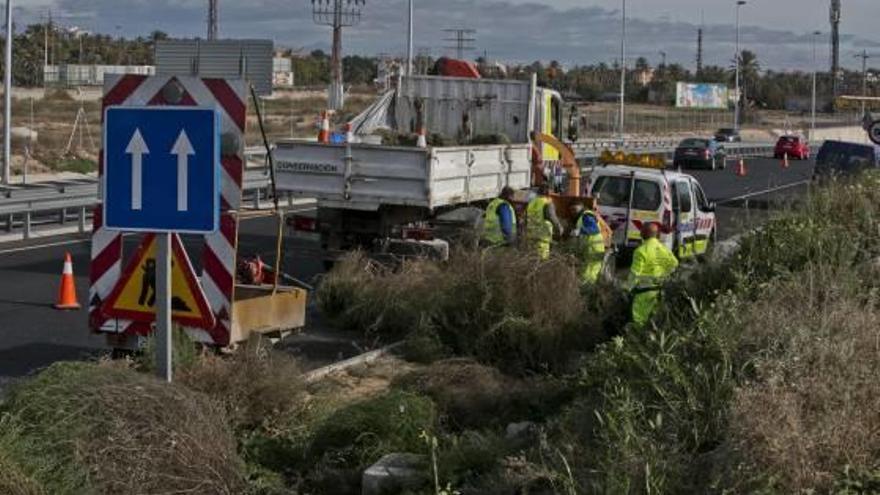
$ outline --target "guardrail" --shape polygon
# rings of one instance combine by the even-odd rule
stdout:
[[[81,179],[76,181],[62,182],[49,182],[18,186],[0,186],[0,219],[4,224],[6,232],[12,233],[17,227],[21,227],[21,239],[30,239],[33,235],[33,228],[39,220],[48,220],[43,223],[52,223],[51,217],[57,213],[57,222],[63,225],[71,218],[76,218],[78,222],[78,229],[81,233],[86,231],[88,218],[99,201],[99,179]],[[262,191],[269,187],[269,176],[264,170],[247,170],[243,182],[243,188],[249,195],[254,197],[254,203],[258,208],[262,195]]]
[[[658,154],[663,156],[670,162],[674,157],[675,145],[664,147],[626,148],[619,149],[611,148],[598,148],[587,150],[582,148],[579,154],[576,148],[575,156],[582,167],[589,167],[598,165],[598,160],[602,152],[606,150],[617,151],[625,151],[637,154],[642,153]],[[724,145],[725,150],[728,158],[751,157],[761,157],[772,156],[774,151],[775,145],[772,143],[729,143]]]

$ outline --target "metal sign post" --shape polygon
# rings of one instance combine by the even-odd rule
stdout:
[[[171,273],[171,234],[163,233],[157,235],[156,278],[156,367],[158,375],[168,383],[172,383],[173,371],[173,347],[171,301],[172,294]]]
[[[105,116],[104,161],[105,165],[103,198],[105,227],[112,230],[143,232],[156,235],[155,260],[135,258],[138,263],[108,299],[110,311],[119,303],[121,312],[148,313],[149,321],[155,321],[157,373],[167,382],[172,382],[172,319],[210,314],[203,291],[198,285],[178,236],[182,233],[210,234],[218,231],[220,211],[220,134],[218,113],[212,108],[184,107],[108,107]],[[130,280],[136,268],[142,281],[139,297],[132,297]],[[172,259],[178,259],[176,266],[172,267]]]

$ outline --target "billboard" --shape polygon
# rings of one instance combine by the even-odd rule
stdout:
[[[676,107],[683,108],[722,109],[727,109],[729,100],[730,92],[728,87],[724,84],[689,83],[677,82]]]

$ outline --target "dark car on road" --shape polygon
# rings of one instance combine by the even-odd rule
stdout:
[[[865,170],[880,167],[876,146],[863,144],[829,140],[824,143],[817,154],[814,175],[814,179],[821,179],[839,176],[855,175]]]
[[[673,161],[673,167],[692,168],[705,168],[710,170],[725,169],[725,164],[726,154],[723,146],[715,141],[710,139],[692,138],[683,140],[675,150]]]
[[[742,140],[741,136],[738,130],[733,128],[722,128],[715,132],[715,140],[718,142],[741,142]]]

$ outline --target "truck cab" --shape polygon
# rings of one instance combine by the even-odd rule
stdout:
[[[657,223],[661,232],[660,240],[682,260],[706,255],[715,240],[717,222],[714,204],[709,202],[701,185],[693,176],[665,170],[662,166],[644,166],[614,163],[595,167],[590,174],[590,192],[597,200],[599,212],[614,232],[614,243],[620,251],[634,250],[641,243],[640,230],[645,223]]]

